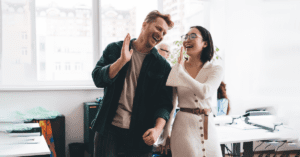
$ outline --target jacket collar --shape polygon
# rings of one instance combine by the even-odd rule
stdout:
[[[151,52],[147,55],[154,55],[157,59],[160,55],[155,47],[154,47],[149,51]],[[132,38],[134,39],[131,39],[129,47],[130,50],[133,45],[133,41],[137,39],[136,38]]]

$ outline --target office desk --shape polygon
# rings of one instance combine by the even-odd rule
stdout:
[[[277,132],[269,132],[265,130],[261,129],[245,130],[240,129],[229,126],[217,126],[217,130],[219,134],[221,144],[231,143],[244,142],[256,141],[261,140],[275,140],[279,139],[279,133]]]
[[[40,136],[40,133],[10,133],[0,132],[0,156],[10,157],[11,156],[46,156],[50,157],[50,153],[51,153],[49,149],[45,139],[43,135]],[[38,123],[26,123],[24,124],[12,124],[15,125],[24,125],[34,127],[39,127]],[[4,124],[2,124],[2,128],[4,128]]]
[[[239,129],[229,125],[225,125],[227,126],[217,126],[217,131],[219,135],[221,144],[225,144],[232,143],[237,144],[243,142],[244,144],[244,157],[252,157],[254,153],[253,150],[253,141],[260,141],[264,140],[277,141],[281,141],[285,140],[290,141],[298,139],[297,133],[295,130],[283,127],[278,127],[279,131],[270,132],[266,130],[262,129],[253,129],[247,130]],[[235,155],[239,156],[240,152],[238,146],[238,150],[239,151],[235,152]]]
[[[8,157],[13,156],[48,156],[50,157],[50,151],[46,142],[43,136],[37,136],[36,135],[35,140],[39,141],[39,143],[27,143],[23,142],[19,144],[0,144],[0,156],[4,156]],[[25,138],[19,138],[19,141],[23,140]],[[15,137],[13,138],[17,138],[19,137]]]

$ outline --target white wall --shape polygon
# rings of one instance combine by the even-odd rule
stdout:
[[[211,7],[211,20],[210,29],[215,43],[220,49],[224,59],[225,65],[225,76],[224,80],[227,85],[227,91],[231,104],[231,114],[243,114],[247,108],[251,108],[265,106],[271,106],[276,107],[278,118],[296,129],[300,132],[300,126],[298,120],[300,117],[300,99],[298,99],[300,92],[300,18],[299,19],[300,11],[300,1],[292,0],[213,0]]]
[[[84,132],[83,115],[84,117],[83,108],[83,102],[94,102],[97,97],[103,96],[103,89],[97,89],[93,90],[76,90],[44,91],[24,91],[6,92],[0,91],[0,114],[5,114],[9,112],[19,111],[24,112],[28,110],[39,106],[43,107],[48,110],[53,111],[57,111],[65,116],[65,125],[66,155],[68,151],[68,144],[74,142],[84,142]]]

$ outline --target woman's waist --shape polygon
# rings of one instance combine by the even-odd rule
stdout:
[[[188,100],[187,98],[181,99],[179,97],[178,102],[178,107],[182,107],[197,108],[197,107],[206,108],[210,106],[214,103],[212,100],[208,99],[202,99],[204,100],[195,98],[193,99],[189,98]],[[218,101],[214,102],[217,103],[217,102]]]
[[[200,115],[208,116],[211,112],[211,109],[209,108],[180,108],[179,110],[183,112],[185,112],[197,115],[199,116]]]
[[[182,125],[193,125],[198,124],[198,122],[202,120],[203,122],[205,118],[205,116],[204,115],[200,115],[192,114],[187,112],[181,111],[179,110],[176,115],[176,117],[174,123],[180,123]],[[212,112],[211,114],[210,112],[209,115],[207,117],[208,119],[211,119],[213,116]],[[211,122],[208,120],[209,124]]]
[[[178,107],[180,108],[184,108],[197,109],[197,108],[202,109],[210,109],[211,108],[209,104],[203,103],[193,104],[195,103],[178,103]]]

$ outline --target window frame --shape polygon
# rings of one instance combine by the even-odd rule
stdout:
[[[27,85],[23,86],[17,85],[4,85],[0,84],[0,92],[1,91],[23,91],[46,90],[84,90],[97,89],[94,84],[92,80],[88,80],[84,81],[36,81],[34,85]],[[93,65],[97,65],[96,64],[102,54],[102,52],[100,52],[101,48],[101,42],[102,44],[101,37],[101,15],[100,17],[101,10],[100,1],[102,0],[91,0],[92,2],[92,42],[93,58],[92,56]],[[2,29],[1,29],[0,34],[1,32],[0,43],[0,61],[2,58],[2,46],[3,48],[2,41],[3,41],[2,34]],[[34,31],[34,34],[36,34],[36,17],[35,15],[34,22],[35,24],[32,26]],[[38,47],[35,45],[40,43],[35,43],[33,47],[32,48],[34,53],[36,53]],[[0,28],[3,28],[2,27],[2,10],[0,12]],[[31,7],[34,9],[33,11],[35,14],[35,5],[36,0],[32,0],[32,4],[34,7]],[[0,70],[0,83],[2,82],[2,73]],[[28,35],[26,34],[27,39],[23,39],[23,32],[21,34],[22,36],[22,40],[28,40]],[[36,42],[36,36],[37,35],[35,35],[32,40]],[[0,0],[0,8],[2,8],[2,0]],[[38,65],[35,65],[35,71],[38,70],[36,69]],[[37,72],[34,74],[37,75]],[[63,66],[60,67],[63,68]]]

